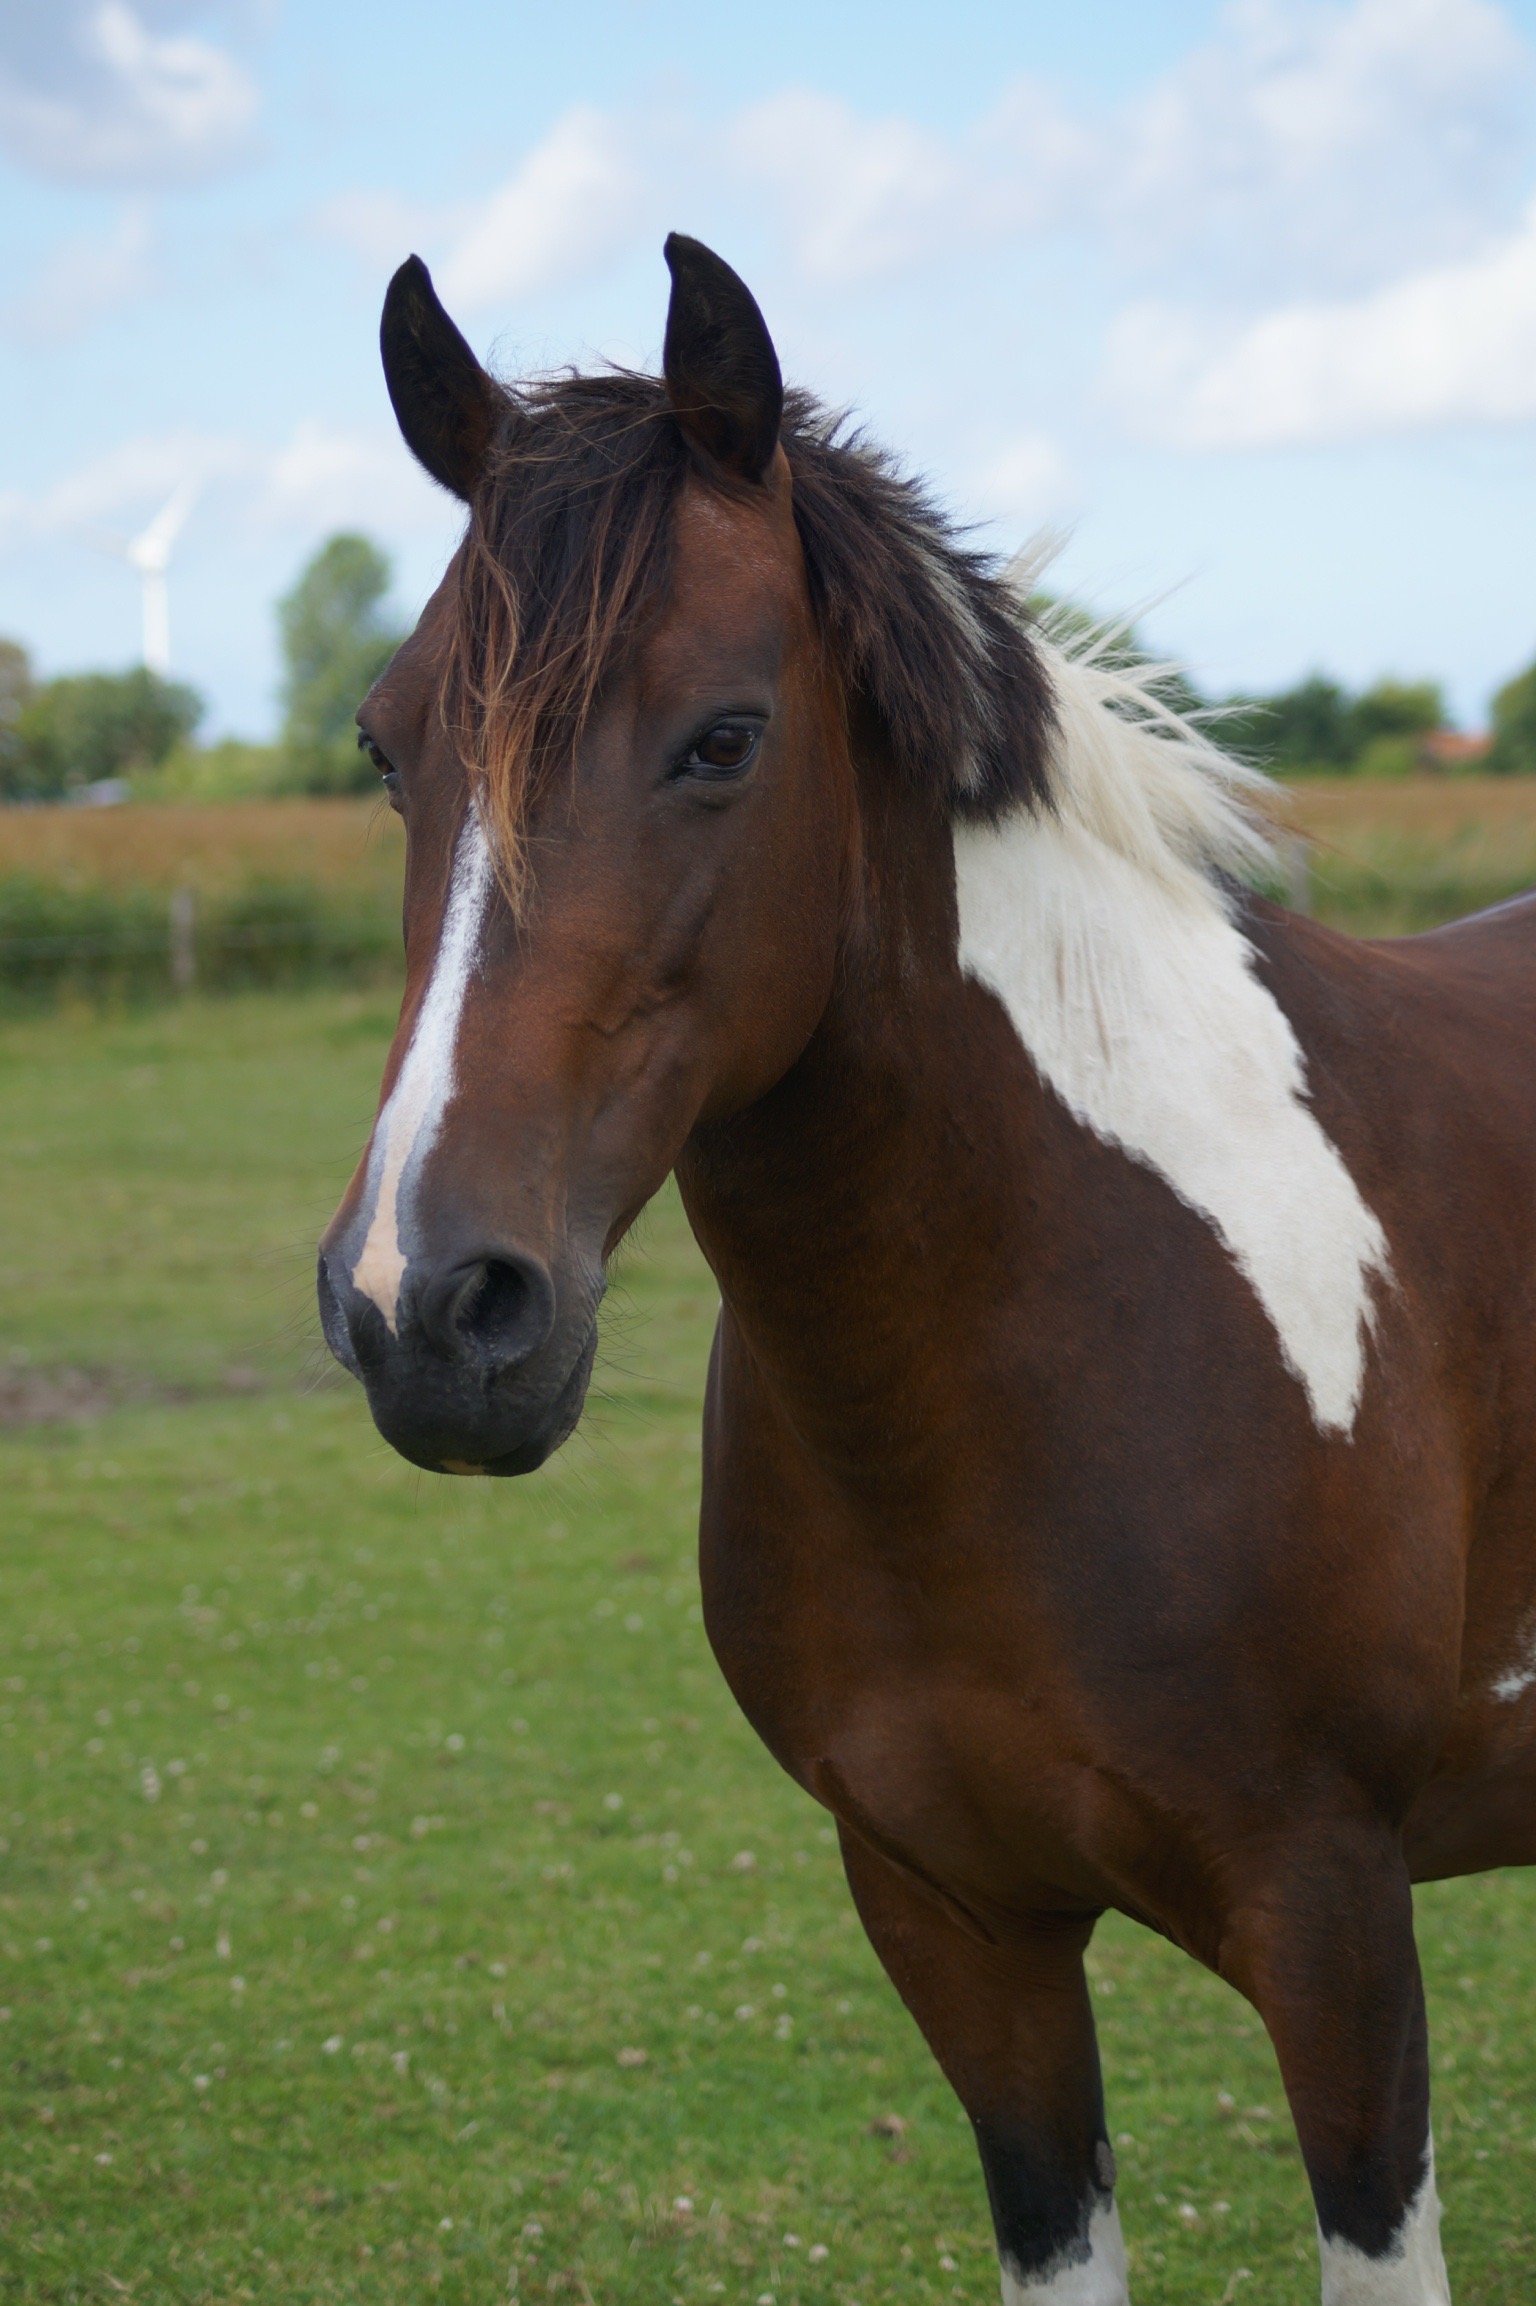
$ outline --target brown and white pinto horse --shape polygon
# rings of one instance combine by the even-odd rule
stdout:
[[[581,1413],[606,1259],[672,1169],[723,1296],[706,1404],[701,1566],[709,1637],[733,1692],[777,1759],[837,1819],[852,1892],[874,1945],[976,2127],[1010,2306],[1124,2306],[1126,2278],[1083,1951],[1107,1907],[1159,1930],[1250,1998],[1274,2039],[1312,2186],[1328,2306],[1436,2306],[1445,2298],[1410,1882],[1536,1859],[1536,907],[1522,903],[1406,943],[1354,944],[1251,894],[1260,813],[1252,781],[1105,652],[1075,659],[885,461],[782,387],[770,338],[744,285],[699,244],[674,237],[664,380],[616,373],[510,389],[486,376],[411,259],[388,292],[385,370],[407,443],[470,508],[465,546],[359,720],[407,832],[407,992],[370,1149],[323,1244],[319,1287],[326,1332],[392,1444],[428,1469],[511,1474],[539,1465]]]

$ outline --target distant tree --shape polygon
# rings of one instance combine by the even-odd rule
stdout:
[[[8,798],[56,799],[81,786],[155,767],[193,731],[203,713],[203,701],[192,687],[167,681],[142,665],[122,674],[91,673],[63,676],[33,689],[14,717],[14,758]]]
[[[401,637],[381,612],[393,576],[389,562],[377,546],[362,535],[342,533],[331,537],[306,565],[292,591],[277,604],[285,668],[283,736],[293,782],[312,792],[369,789],[376,783],[376,773],[357,749],[354,716],[357,707],[398,646]]]
[[[1349,723],[1350,700],[1340,685],[1316,673],[1293,688],[1265,698],[1233,698],[1222,732],[1227,742],[1251,758],[1282,773],[1317,766],[1346,769],[1353,755]]]
[[[21,715],[32,697],[34,685],[28,652],[20,643],[0,638],[0,799],[11,797],[22,759],[22,746],[19,730]]]
[[[1493,742],[1485,764],[1490,774],[1536,774],[1536,664],[1532,665],[1499,690],[1492,701],[1491,715]]]
[[[1358,696],[1347,708],[1346,727],[1352,755],[1358,760],[1370,747],[1385,739],[1413,739],[1445,724],[1444,696],[1438,684],[1431,682],[1407,684],[1385,678]]]

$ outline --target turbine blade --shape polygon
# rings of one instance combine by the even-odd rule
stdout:
[[[187,479],[179,484],[171,496],[140,533],[130,540],[127,549],[129,557],[140,570],[162,570],[167,566],[173,545],[201,492],[201,482]]]

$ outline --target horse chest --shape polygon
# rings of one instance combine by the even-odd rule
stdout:
[[[967,1908],[1010,1910],[1048,1894],[1091,1902],[1104,1897],[1108,1878],[1099,1859],[1114,1741],[1070,1665],[1071,1649],[1054,1639],[1023,1584],[985,1579],[972,1591],[808,1542],[805,1531],[772,1533],[759,1524],[751,1544],[705,1543],[705,1622],[719,1663],[741,1707],[781,1765],[863,1839]]]

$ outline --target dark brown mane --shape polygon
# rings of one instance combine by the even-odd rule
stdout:
[[[617,370],[504,388],[500,432],[470,506],[444,702],[446,717],[475,774],[514,884],[526,803],[546,763],[569,755],[602,683],[667,596],[672,508],[688,473],[699,469],[657,378]],[[782,437],[793,475],[795,509],[815,613],[848,691],[865,699],[884,725],[900,772],[930,787],[958,815],[989,817],[1045,795],[1050,692],[1016,602],[990,557],[966,544],[924,491],[879,450],[802,392],[786,397]]]

